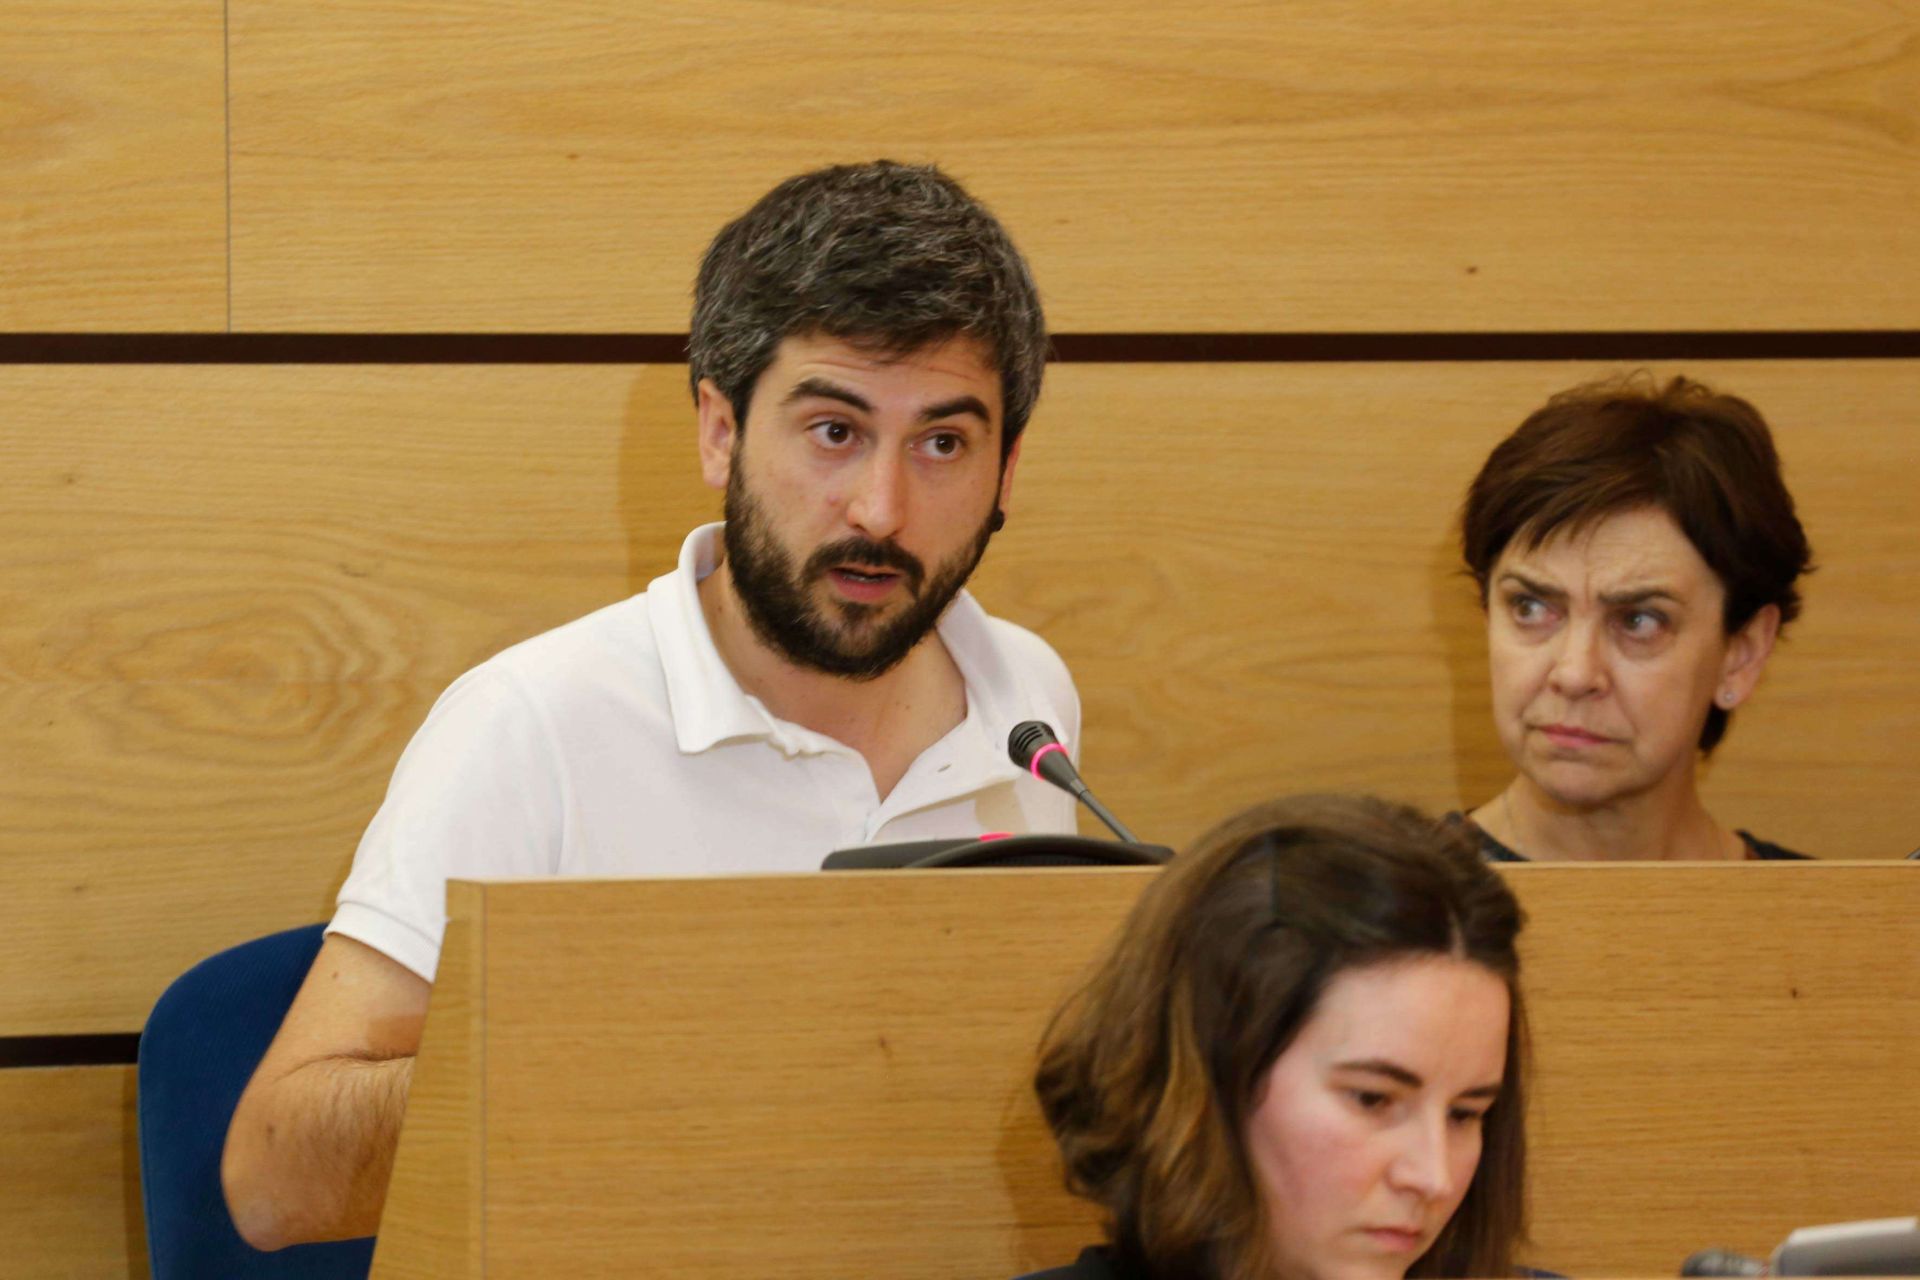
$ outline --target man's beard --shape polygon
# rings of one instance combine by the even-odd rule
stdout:
[[[928,577],[921,561],[893,542],[878,542],[855,535],[818,547],[796,574],[791,557],[767,525],[763,507],[743,483],[737,460],[725,493],[724,549],[733,584],[755,636],[794,664],[853,680],[871,680],[894,668],[931,631],[980,560],[993,533],[991,514],[971,541]],[[830,603],[838,622],[814,600],[811,588],[837,566],[850,563],[899,571],[910,601],[890,621],[878,621],[882,606],[838,599]]]

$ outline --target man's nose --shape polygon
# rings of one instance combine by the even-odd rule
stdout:
[[[884,451],[877,451],[862,469],[846,507],[847,522],[875,541],[885,541],[893,537],[903,526],[907,509],[906,470],[903,460]]]

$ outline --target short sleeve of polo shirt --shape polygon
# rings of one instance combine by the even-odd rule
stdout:
[[[512,672],[497,664],[484,664],[460,677],[438,700],[398,761],[383,803],[362,838],[328,930],[374,947],[430,982],[434,977],[446,920],[446,882],[451,878],[544,876],[555,873],[564,834],[565,787],[549,727]]]

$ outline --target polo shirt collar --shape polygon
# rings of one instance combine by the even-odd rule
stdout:
[[[717,521],[694,529],[683,542],[676,570],[652,581],[647,589],[648,612],[662,666],[668,702],[678,748],[685,754],[696,754],[729,740],[775,737],[777,722],[761,703],[743,690],[714,645],[698,596],[698,584],[721,563],[723,525]]]
[[[1053,704],[1043,683],[1029,670],[1009,664],[1005,648],[992,635],[993,620],[970,594],[962,590],[942,617],[938,631],[965,682],[968,706],[967,718],[949,737],[960,750],[945,784],[956,791],[970,791],[1024,776],[1025,771],[1013,763],[1008,754],[1008,739],[1015,726],[1027,720],[1041,720],[1058,730],[1063,722],[1062,710]]]

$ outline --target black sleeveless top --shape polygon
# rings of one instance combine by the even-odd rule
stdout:
[[[1481,828],[1464,814],[1456,811],[1448,813],[1442,820],[1452,825],[1463,827],[1477,840],[1482,855],[1488,862],[1505,863],[1520,863],[1531,861],[1502,843]],[[1810,855],[1799,853],[1760,839],[1745,830],[1737,830],[1737,834],[1747,846],[1749,858],[1757,860],[1812,860]]]
[[[1027,1275],[1018,1280],[1153,1280],[1145,1271],[1127,1262],[1108,1247],[1091,1247],[1084,1250],[1074,1264]],[[1568,1280],[1562,1273],[1521,1266],[1516,1274],[1524,1280]]]
[[[1151,1280],[1147,1273],[1124,1260],[1108,1247],[1091,1247],[1084,1250],[1072,1265],[1050,1269],[1019,1278],[1021,1280]]]

